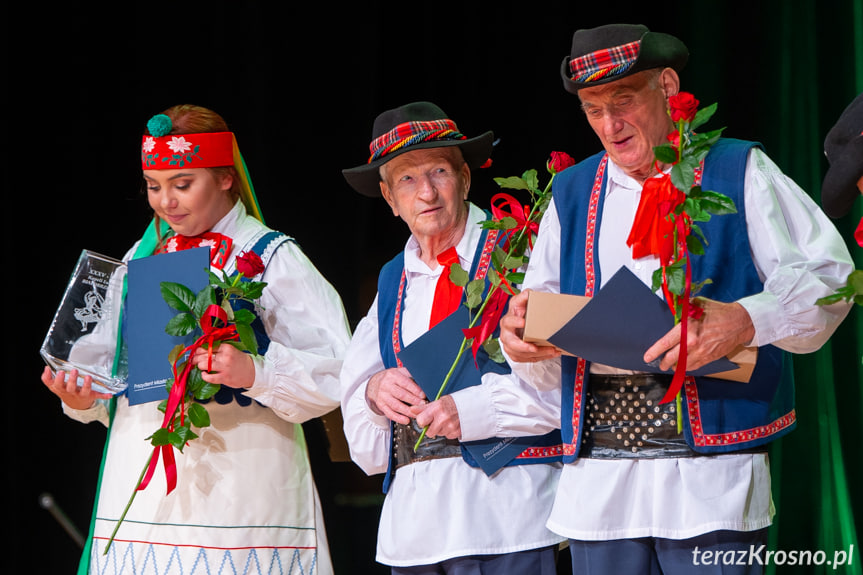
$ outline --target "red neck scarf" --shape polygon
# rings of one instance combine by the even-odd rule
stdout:
[[[439,322],[447,317],[457,309],[462,297],[462,287],[454,285],[450,279],[450,274],[451,268],[454,263],[458,263],[459,259],[455,247],[451,247],[437,256],[437,260],[444,267],[437,282],[435,292],[429,327],[430,329]]]

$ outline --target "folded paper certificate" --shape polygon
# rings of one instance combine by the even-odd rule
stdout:
[[[666,303],[626,267],[622,267],[562,328],[548,338],[549,343],[571,354],[590,361],[623,369],[643,372],[672,374],[674,370],[660,370],[658,360],[650,364],[644,363],[643,356],[647,349],[674,327],[674,318]],[[727,358],[722,358],[695,370],[686,372],[690,375],[708,375],[735,370],[738,366]]]
[[[407,346],[397,356],[429,399],[433,400],[457,356],[464,337],[462,330],[470,325],[468,309],[461,305],[458,310]],[[492,438],[460,443],[476,461],[484,472],[489,476],[508,463],[523,451],[538,441],[536,437],[518,437],[514,438]],[[468,345],[449,381],[444,395],[469,387],[481,384],[481,374]],[[508,369],[506,365],[496,368],[497,364],[486,357],[479,357],[479,361],[490,371],[505,373]]]
[[[126,302],[126,322],[124,334],[127,343],[129,371],[127,392],[130,404],[135,404],[161,400],[167,397],[166,381],[173,377],[169,354],[177,344],[188,345],[194,340],[191,335],[184,338],[172,336],[165,332],[166,325],[178,312],[170,307],[163,299],[160,288],[161,282],[174,282],[184,285],[196,293],[207,286],[210,255],[210,247],[202,247],[131,260],[128,264],[128,286]]]

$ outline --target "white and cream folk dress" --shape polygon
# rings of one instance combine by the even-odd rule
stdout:
[[[315,487],[301,423],[329,412],[339,405],[339,371],[351,335],[339,296],[293,241],[285,242],[276,250],[260,280],[268,283],[260,300],[259,313],[271,342],[264,356],[255,359],[255,386],[242,393],[256,401],[243,408],[234,400],[223,406],[212,400],[206,406],[212,422],[176,456],[178,485],[168,496],[162,462],[148,487],[137,495],[107,555],[102,553],[153,449],[146,438],[161,426],[163,414],[156,409],[157,402],[130,406],[125,395],[118,397],[104,460],[92,529],[93,540],[89,556],[89,573],[125,575],[272,573],[303,575],[333,573],[319,497]],[[268,230],[239,203],[211,231],[226,234],[234,240],[225,272],[234,273],[235,256]],[[97,420],[108,426],[107,402],[101,402],[87,411],[63,410],[70,416],[84,422]]]

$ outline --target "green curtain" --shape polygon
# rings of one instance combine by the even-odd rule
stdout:
[[[771,529],[769,550],[825,552],[821,566],[793,567],[771,564],[766,573],[847,573],[859,575],[863,572],[863,551],[859,547],[855,518],[863,517],[860,488],[863,484],[863,433],[860,426],[863,421],[863,308],[856,306],[828,343],[815,353],[794,356],[797,399],[798,429],[771,446],[771,460],[777,516]],[[764,31],[768,53],[762,55],[763,61],[773,63],[762,81],[768,88],[755,97],[759,110],[765,110],[762,129],[773,145],[767,149],[783,170],[819,201],[821,180],[827,165],[822,152],[824,136],[847,104],[863,89],[863,0],[824,1],[820,0],[767,1],[771,24]],[[853,240],[853,231],[863,214],[863,200],[858,200],[852,213],[836,223],[854,257],[857,269],[863,269],[861,250]],[[845,553],[845,565],[832,564]]]
[[[695,66],[686,67],[696,94],[718,94],[718,126],[728,126],[726,135],[760,141],[779,167],[820,203],[821,183],[828,164],[823,154],[823,139],[846,106],[863,90],[863,0],[756,0],[745,5],[718,0],[705,0],[680,4],[682,31],[691,31],[693,22],[702,23],[687,40]],[[766,575],[840,573],[863,575],[863,550],[859,546],[857,522],[863,515],[863,306],[856,306],[827,343],[815,353],[794,356],[798,429],[771,445],[770,456],[776,514],[771,530],[768,550],[785,552],[786,565],[769,564]],[[835,222],[855,260],[857,269],[863,269],[863,250],[854,242],[853,233],[863,214],[863,199],[858,199],[851,214]],[[822,565],[788,566],[789,552],[824,552]],[[844,559],[846,564],[836,567],[834,559]],[[854,549],[849,566],[847,554]]]

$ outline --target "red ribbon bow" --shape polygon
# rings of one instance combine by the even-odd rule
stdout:
[[[627,242],[627,246],[631,247],[633,258],[637,259],[649,255],[658,256],[662,266],[667,266],[674,251],[673,233],[675,224],[672,215],[674,211],[685,199],[685,194],[673,185],[668,173],[659,177],[648,179],[644,184],[639,204]]]
[[[507,245],[512,235],[523,232],[528,234],[529,247],[533,247],[532,240],[533,236],[538,233],[539,226],[537,222],[533,221],[529,221],[530,210],[529,206],[523,206],[511,195],[504,193],[498,193],[491,197],[491,208],[492,214],[495,220],[500,220],[506,217],[511,217],[515,220],[517,224],[515,228],[507,232]]]
[[[174,431],[173,417],[177,407],[181,405],[185,399],[187,380],[193,366],[191,359],[197,349],[206,344],[208,348],[208,371],[210,370],[214,345],[218,342],[239,339],[234,325],[227,325],[227,313],[220,306],[213,304],[207,308],[200,321],[200,325],[204,333],[193,343],[185,348],[175,361],[172,367],[175,381],[170,391],[161,428]],[[164,463],[168,494],[176,487],[177,475],[176,465],[172,445],[169,444],[155,447],[145,475],[137,489],[142,491],[146,488],[154,474],[161,453]],[[183,369],[182,373],[178,374],[178,363],[188,354],[189,359]]]

